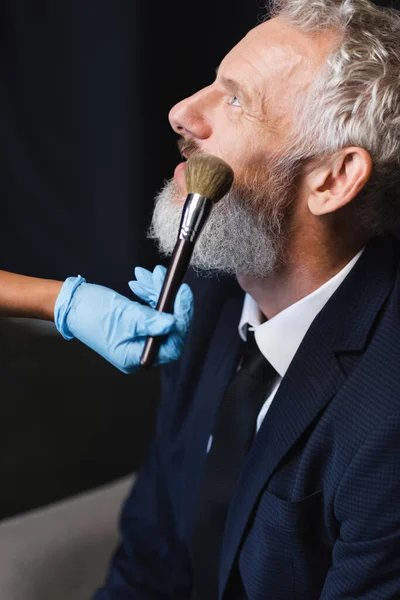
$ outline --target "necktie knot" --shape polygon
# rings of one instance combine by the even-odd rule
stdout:
[[[264,381],[266,385],[277,375],[276,371],[262,353],[259,348],[256,341],[254,331],[248,330],[247,333],[247,338],[244,349],[240,369],[246,374],[260,381]]]

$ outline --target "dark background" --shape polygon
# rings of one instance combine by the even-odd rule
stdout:
[[[256,0],[237,2],[204,1],[200,3],[184,1],[112,0],[2,0],[0,11],[1,76],[0,121],[1,174],[0,253],[2,268],[28,274],[61,279],[79,272],[89,279],[127,292],[126,282],[131,277],[133,264],[154,264],[153,245],[144,238],[153,198],[165,178],[171,176],[178,157],[174,136],[167,119],[169,109],[179,100],[212,81],[215,69],[223,56],[256,22],[259,10]]]
[[[127,284],[136,265],[153,266],[159,261],[152,244],[145,239],[154,197],[165,178],[170,178],[179,157],[167,117],[169,109],[177,102],[213,80],[215,69],[226,52],[255,24],[262,11],[258,0],[205,0],[196,3],[189,0],[2,0],[0,4],[0,268],[30,275],[60,279],[80,273],[90,281],[107,285],[129,295]],[[157,372],[124,376],[77,342],[66,343],[48,327],[37,327],[29,321],[0,320],[0,473],[1,477],[0,518],[10,515],[103,483],[138,468],[151,435],[158,392]]]
[[[226,52],[256,23],[260,9],[255,1],[238,2],[207,1],[87,0],[1,0],[0,15],[0,268],[29,275],[60,279],[80,273],[90,281],[108,285],[129,296],[128,282],[136,265],[153,266],[160,260],[145,234],[150,219],[154,196],[166,178],[171,177],[179,156],[167,115],[172,105],[213,80],[215,69]],[[77,341],[67,343],[50,327],[29,321],[2,319],[0,323],[0,472],[1,479],[0,518],[42,505],[119,477],[139,467],[152,433],[158,393],[158,372],[123,375]]]

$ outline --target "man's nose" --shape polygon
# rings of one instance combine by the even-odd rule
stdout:
[[[171,125],[175,132],[184,137],[189,136],[201,140],[206,139],[211,136],[212,131],[209,112],[211,108],[211,104],[213,93],[209,86],[201,90],[195,94],[185,99],[174,106],[169,113],[169,120]]]

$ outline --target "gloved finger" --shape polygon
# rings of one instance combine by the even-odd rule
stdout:
[[[153,309],[156,306],[158,299],[159,294],[152,289],[147,288],[142,286],[141,284],[136,281],[130,281],[128,284],[133,293],[144,301],[148,303]]]
[[[169,333],[175,328],[176,320],[173,315],[156,311],[150,307],[138,305],[139,307],[139,316],[137,313],[131,322],[136,325],[133,334],[138,337],[145,336],[156,336],[165,335]]]
[[[137,278],[137,282],[131,280],[128,284],[131,290],[139,297],[143,300],[150,303],[154,307],[157,303],[161,288],[165,278],[166,268],[161,265],[157,265],[152,273],[149,271],[141,267],[136,267],[135,271],[135,275]]]
[[[178,291],[174,304],[174,315],[181,321],[181,325],[185,326],[191,321],[193,314],[193,295],[190,288],[187,284],[182,284]],[[130,281],[129,286],[133,293],[144,301],[150,304],[154,309],[158,302],[159,292],[156,292],[155,288],[151,289],[142,285],[136,281]],[[156,274],[156,278],[159,278],[157,285],[157,288],[166,271],[165,267],[159,267],[164,270],[160,273]]]
[[[171,333],[171,330],[174,326],[174,316],[163,313],[155,313],[155,311],[150,311],[156,315],[153,322],[154,326],[144,323],[142,328],[137,327],[135,334],[131,342],[126,345],[126,352],[123,360],[123,364],[117,365],[123,373],[132,373],[138,369],[140,361],[145,344],[145,337],[161,335],[163,336],[158,356],[154,362],[154,366],[172,361],[178,359],[181,353],[181,349],[179,350],[179,338],[178,344],[174,343],[174,338],[180,337],[175,333]],[[165,328],[160,327],[166,316],[165,321],[173,323]]]
[[[158,365],[170,362],[176,360],[178,360],[181,355],[183,348],[184,342],[183,338],[176,334],[170,334],[164,343],[161,344],[158,355],[155,365]]]
[[[193,316],[193,294],[190,288],[187,284],[182,284],[178,291],[175,301],[174,306],[174,314],[180,326],[179,328],[188,328]]]
[[[153,273],[153,278],[152,276],[153,282],[154,290],[158,291],[158,295],[160,293],[162,286],[164,282],[167,270],[164,266],[160,265],[158,265],[154,268]]]
[[[179,336],[175,334],[171,334],[166,338],[166,342],[162,343],[159,350],[156,358],[152,366],[156,366],[176,360],[180,357],[184,343],[179,342]],[[129,345],[122,365],[116,365],[123,373],[134,373],[139,367],[140,359],[144,350],[145,342],[144,338],[140,341],[138,341]],[[175,338],[177,339],[177,344],[173,343]]]
[[[152,272],[142,267],[136,267],[134,270],[134,275],[137,281],[145,287],[153,287],[152,278]]]

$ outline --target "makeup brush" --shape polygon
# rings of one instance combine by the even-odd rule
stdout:
[[[177,241],[171,258],[156,308],[158,311],[172,313],[175,298],[189,264],[197,240],[202,228],[210,213],[213,205],[226,195],[233,183],[234,175],[230,166],[221,159],[211,155],[201,154],[195,154],[187,161],[185,169],[185,181],[188,194],[183,209]],[[161,341],[160,337],[149,337],[146,341],[140,363],[146,369],[152,365],[157,354]]]

